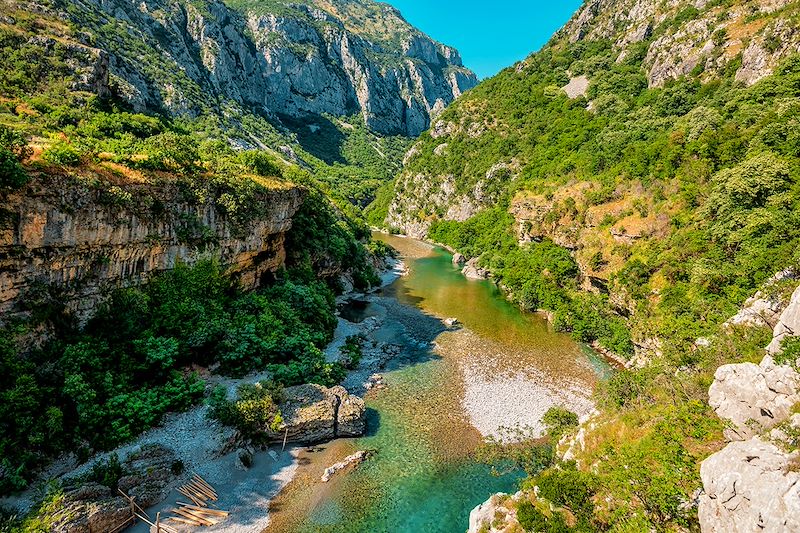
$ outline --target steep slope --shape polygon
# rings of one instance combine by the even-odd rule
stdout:
[[[93,45],[109,53],[112,84],[136,110],[164,110],[175,116],[197,116],[210,113],[222,116],[253,111],[280,122],[280,117],[302,118],[313,126],[313,116],[361,114],[369,129],[382,134],[418,135],[429,126],[430,116],[476,83],[476,76],[462,66],[458,52],[429,38],[406,23],[395,9],[366,0],[301,3],[236,0],[149,0],[145,2],[80,0],[54,2],[53,8],[86,33]]]
[[[373,200],[375,190],[395,176],[412,137],[427,128],[431,118],[464,91],[476,85],[476,76],[462,66],[458,51],[434,41],[411,26],[390,6],[369,1],[305,2],[193,0],[131,1],[1,0],[0,5],[0,40],[6,53],[1,84],[3,96],[33,97],[29,87],[19,87],[20,73],[50,62],[51,90],[65,82],[68,89],[88,91],[107,101],[137,112],[165,115],[205,139],[225,136],[236,149],[268,149],[282,159],[310,168],[335,194],[361,206]],[[62,101],[61,116],[71,112],[62,95],[41,94],[49,106]]]
[[[555,328],[627,358],[626,368],[615,373],[597,392],[598,413],[579,427],[550,434],[558,458],[547,459],[548,448],[532,443],[507,450],[530,473],[519,495],[493,499],[475,510],[471,531],[502,531],[520,527],[532,531],[724,531],[733,523],[741,530],[793,531],[798,516],[791,491],[798,447],[796,428],[783,418],[798,407],[776,409],[770,400],[778,390],[792,403],[798,392],[795,379],[761,380],[758,363],[773,376],[795,376],[797,341],[778,359],[764,358],[764,346],[775,346],[769,312],[752,320],[734,320],[757,300],[762,309],[781,309],[797,288],[796,273],[800,267],[800,137],[796,134],[800,112],[800,2],[662,1],[589,1],[542,51],[484,82],[451,105],[408,152],[391,201],[383,204],[387,225],[449,245],[488,270],[509,297],[525,309],[550,309]],[[715,407],[721,390],[739,412],[722,420],[709,404],[709,388],[719,367],[739,365],[752,371],[727,388],[712,386]],[[756,453],[734,447],[717,456],[734,421],[743,421],[758,441],[749,443]],[[780,422],[780,454],[758,443],[776,440],[772,424]],[[520,452],[546,456],[532,465]],[[760,426],[751,413],[771,423]]]
[[[327,362],[321,349],[328,345],[336,325],[334,293],[346,287],[366,288],[377,282],[368,227],[347,214],[355,210],[340,191],[325,192],[320,177],[268,149],[249,149],[234,140],[264,130],[263,142],[288,143],[288,138],[255,114],[237,116],[257,128],[233,130],[235,121],[209,115],[193,120],[168,114],[136,113],[115,92],[114,56],[48,6],[30,3],[4,3],[0,12],[0,205],[0,403],[0,495],[22,489],[36,476],[37,470],[62,453],[90,454],[125,442],[158,423],[166,413],[183,410],[203,400],[207,385],[197,371],[238,375],[269,369],[275,381],[289,386],[310,381],[333,385],[343,380],[344,366]],[[153,56],[141,55],[140,69],[167,68]],[[19,531],[3,514],[1,528]],[[359,136],[369,131],[347,122]]]
[[[677,308],[661,313],[677,289],[696,317],[683,339],[689,342],[734,313],[736,306],[793,258],[792,209],[796,179],[796,135],[793,131],[797,110],[798,3],[744,3],[730,1],[704,4],[628,2],[588,2],[542,51],[479,86],[450,107],[408,152],[386,223],[417,236],[429,234],[441,239],[478,213],[495,213],[509,229],[512,241],[526,243],[547,238],[574,252],[585,288],[611,292],[611,299],[622,314],[639,313],[641,318],[655,318],[656,325],[632,320],[637,343],[653,345],[651,338],[674,335],[677,325],[664,326],[663,315],[676,316]],[[752,180],[748,194],[732,191],[741,180]],[[490,265],[495,249],[471,250],[472,256],[487,252],[484,262]],[[701,26],[706,29],[696,36],[689,30]],[[703,287],[684,296],[685,287]]]

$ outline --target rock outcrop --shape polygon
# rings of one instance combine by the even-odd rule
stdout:
[[[776,365],[771,357],[766,356],[760,365],[748,363],[725,365],[716,370],[714,381],[709,390],[709,403],[715,410],[718,416],[728,423],[724,433],[728,440],[744,440],[771,428],[786,419],[790,415],[792,407],[800,400],[800,375],[791,367],[784,365]]]
[[[483,280],[488,279],[489,275],[489,271],[483,268],[478,265],[478,258],[473,258],[468,261],[467,262],[462,270],[462,274],[469,279],[476,280]]]
[[[115,531],[131,517],[130,503],[115,490],[95,482],[79,482],[77,488],[67,489],[63,503],[52,518],[53,524],[49,530],[55,533],[85,533]],[[118,482],[118,488],[133,498],[140,507],[146,508],[165,500],[171,483],[176,479],[176,464],[177,458],[173,450],[158,444],[144,448],[126,458],[121,464],[122,470],[127,473]]]
[[[524,498],[524,493],[519,492],[514,495],[510,495],[503,493],[497,493],[493,495],[485,502],[477,506],[470,512],[468,533],[498,533],[522,530],[516,515],[516,504]]]
[[[766,287],[747,299],[741,309],[724,324],[728,326],[760,326],[767,325],[773,328],[779,323],[780,316],[786,307],[786,302],[774,291],[768,290],[774,283],[796,278],[796,273],[791,269],[787,269],[775,275],[766,283]]]
[[[795,25],[770,15],[790,4],[790,0],[760,0],[752,4],[737,3],[723,7],[705,1],[691,2],[680,0],[594,0],[585,3],[556,37],[574,42],[585,40],[612,40],[618,63],[624,61],[640,43],[648,43],[644,62],[650,87],[662,85],[701,67],[708,77],[724,69],[729,62],[742,52],[742,61],[736,73],[736,81],[752,84],[770,74],[783,58],[800,50],[800,33]]]
[[[731,443],[705,460],[700,467],[704,490],[699,499],[698,515],[702,532],[710,533],[726,532],[741,533],[756,531],[791,532],[800,530],[800,475],[798,465],[797,435],[800,428],[800,415],[792,413],[800,398],[800,375],[791,365],[776,365],[772,356],[780,353],[782,341],[788,336],[794,335],[800,313],[800,286],[781,315],[766,356],[760,365],[746,363],[719,367],[709,393],[709,403],[726,423],[725,436]]]
[[[272,435],[273,440],[280,441],[286,436],[287,442],[310,444],[326,441],[341,437],[353,437],[363,435],[366,428],[366,408],[363,399],[350,395],[341,385],[329,389],[313,383],[286,388],[284,401],[279,406],[284,422],[280,430]]]
[[[800,335],[800,287],[798,287],[792,296],[789,304],[781,314],[774,329],[773,338],[766,350],[771,354],[776,354],[780,352],[783,341],[788,337]]]
[[[796,470],[797,453],[788,454],[773,444],[755,438],[745,441],[732,443],[702,463],[701,472],[705,493],[700,497],[699,516],[702,531],[709,533],[749,533],[760,531],[775,533],[800,531],[800,474]]]
[[[312,115],[324,122],[323,115],[347,116],[360,113],[369,129],[384,134],[417,135],[428,128],[431,116],[478,82],[476,76],[462,65],[458,51],[434,41],[408,24],[393,7],[368,0],[352,1],[270,2],[246,1],[233,4],[217,0],[144,0],[75,0],[68,12],[56,14],[71,21],[108,54],[110,75],[120,96],[138,110],[164,110],[173,115],[196,117],[202,114],[228,115],[255,110],[279,124],[286,117],[305,120]]]
[[[32,305],[54,291],[80,319],[88,317],[109,289],[143,282],[153,273],[173,268],[178,262],[190,264],[204,257],[215,256],[234,273],[245,287],[258,287],[264,276],[282,267],[285,258],[284,235],[291,227],[293,216],[302,203],[305,191],[293,186],[277,186],[271,189],[262,188],[252,200],[262,207],[262,214],[244,222],[233,221],[213,200],[196,201],[176,183],[130,183],[121,187],[101,182],[91,186],[67,175],[41,174],[20,191],[0,194],[0,313],[7,317],[27,311]]]

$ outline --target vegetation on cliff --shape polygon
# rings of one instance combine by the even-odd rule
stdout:
[[[18,318],[3,317],[0,350],[0,493],[24,488],[38,466],[63,451],[74,450],[84,459],[93,451],[112,448],[158,423],[165,413],[189,408],[205,395],[205,384],[197,368],[234,376],[269,369],[276,384],[289,385],[311,382],[332,386],[344,378],[343,366],[326,363],[321,350],[330,340],[336,323],[333,293],[341,290],[339,276],[346,275],[361,290],[378,281],[367,245],[370,233],[354,207],[393,171],[376,153],[399,159],[406,140],[379,137],[358,123],[336,126],[353,133],[342,144],[345,156],[329,163],[309,156],[310,166],[302,169],[274,150],[232,144],[228,125],[217,117],[181,118],[135,111],[113,93],[98,94],[81,81],[97,52],[75,41],[76,27],[55,19],[47,12],[36,14],[14,9],[0,21],[0,47],[6,59],[0,66],[0,198],[33,190],[44,176],[60,176],[72,186],[97,192],[91,196],[111,210],[132,209],[138,217],[177,216],[179,241],[207,260],[150,277],[147,284],[113,291],[92,319],[82,326],[66,308],[59,287],[42,285],[26,294]],[[219,236],[189,213],[166,213],[171,204],[156,194],[161,189],[178,195],[187,206],[211,206],[230,226],[234,239],[271,210],[262,192],[301,186],[306,198],[286,236],[287,266],[255,292],[244,292],[216,259]],[[55,37],[47,47],[30,37],[35,33]],[[0,210],[4,223],[16,214]],[[276,146],[282,136],[264,137]],[[264,118],[248,117],[266,127]],[[155,247],[162,236],[152,236]]]
[[[85,456],[93,450],[112,448],[159,422],[164,413],[186,409],[204,396],[205,384],[191,368],[204,367],[234,377],[256,370],[271,370],[275,381],[285,386],[313,382],[330,386],[342,380],[345,371],[339,364],[327,364],[320,349],[330,341],[335,325],[333,293],[326,285],[286,271],[275,285],[249,294],[239,290],[216,261],[206,260],[193,267],[181,266],[158,276],[143,287],[117,290],[83,329],[71,323],[53,299],[29,303],[38,322],[59,326],[46,344],[22,354],[14,343],[14,328],[3,330],[1,372],[4,377],[0,394],[2,399],[0,453],[3,458],[3,491],[24,487],[31,469],[58,452],[72,449]]]
[[[531,478],[527,488],[561,479],[564,494],[580,489],[588,475],[591,503],[551,501],[564,509],[562,517],[532,517],[529,526],[537,530],[635,531],[697,528],[695,493],[700,488],[699,463],[723,444],[721,423],[708,405],[707,391],[717,367],[726,363],[761,360],[769,328],[721,327],[747,298],[766,285],[769,291],[785,295],[789,283],[767,283],[777,272],[800,267],[800,165],[796,128],[800,102],[800,58],[796,54],[797,32],[779,32],[780,27],[796,27],[797,3],[785,2],[775,9],[728,0],[691,8],[679,3],[643,3],[639,12],[617,12],[615,3],[592,3],[541,51],[478,86],[449,107],[410,152],[403,173],[395,180],[395,202],[374,207],[376,214],[388,213],[388,224],[420,232],[480,261],[520,306],[555,310],[555,326],[629,357],[636,347],[644,368],[618,371],[597,393],[602,412],[585,435],[585,447],[577,453],[581,475],[570,473],[575,467],[561,464]],[[689,47],[697,66],[684,71],[658,65],[659,53],[675,62],[689,61],[675,49]],[[776,65],[772,72],[750,77],[754,50]],[[695,42],[687,31],[708,27],[709,39]],[[647,26],[625,25],[638,16]],[[586,90],[566,93],[582,83]]]

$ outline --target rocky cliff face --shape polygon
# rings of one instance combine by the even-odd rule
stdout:
[[[700,467],[704,491],[700,497],[698,511],[701,530],[708,533],[764,531],[787,532],[800,530],[800,475],[797,471],[798,451],[797,436],[800,432],[800,415],[792,413],[800,398],[800,375],[792,365],[776,365],[772,356],[780,354],[782,340],[796,334],[791,325],[798,326],[797,310],[800,305],[800,287],[798,287],[774,328],[773,341],[767,349],[768,353],[760,365],[745,363],[719,367],[709,391],[709,402],[726,425],[725,436],[730,442],[725,448],[706,459]]]
[[[92,44],[108,53],[112,85],[138,110],[164,110],[173,115],[196,116],[211,112],[231,118],[252,110],[278,121],[281,117],[306,118],[311,115],[362,115],[368,127],[379,133],[417,135],[429,127],[430,117],[478,82],[474,74],[463,67],[457,50],[435,42],[409,25],[394,8],[367,0],[299,3],[240,0],[148,0],[140,2],[129,0],[54,0],[54,8],[80,28]]]
[[[653,0],[589,0],[556,36],[574,42],[585,40],[611,40],[618,53],[617,61],[621,62],[660,29],[666,26],[671,28],[648,43],[643,64],[650,86],[662,86],[668,81],[689,73],[698,68],[703,69],[707,78],[713,77],[722,71],[731,60],[741,54],[742,62],[736,73],[736,79],[749,85],[769,75],[781,59],[800,50],[800,33],[796,25],[776,15],[792,4],[792,0],[762,0],[752,3],[723,4],[701,0],[669,0],[665,2]]]
[[[702,84],[717,79],[733,69],[735,81],[749,86],[771,74],[782,60],[800,51],[800,32],[796,23],[797,4],[788,0],[719,3],[681,0],[588,0],[566,25],[556,33],[543,51],[516,65],[515,74],[524,78],[539,55],[570,46],[590,48],[598,43],[611,43],[612,61],[640,66],[649,87],[660,87],[683,76],[695,76]],[[517,128],[490,111],[499,103],[484,95],[481,99],[462,100],[448,116],[433,122],[429,138],[411,148],[405,159],[406,171],[399,175],[396,198],[390,208],[387,223],[417,237],[424,236],[434,219],[463,220],[496,202],[497,192],[520,175],[518,162],[513,159],[514,149],[510,147],[503,156],[493,153],[492,168],[476,177],[470,164],[459,170],[447,162],[448,147],[459,145],[462,152],[481,155],[483,135],[509,137]],[[605,94],[593,101],[591,88],[605,82],[606,68],[592,76],[573,74],[560,88],[570,99],[587,98],[589,110],[595,112],[602,101],[615,95]],[[552,198],[533,206],[537,212],[531,218],[552,218]],[[553,240],[575,241],[576,235],[567,228],[557,228]],[[600,58],[584,57],[569,68],[583,69]],[[433,159],[435,168],[420,169],[419,160],[426,157]],[[636,239],[639,235],[625,234],[615,240]],[[504,72],[499,77],[511,78],[514,74]],[[499,83],[496,92],[503,91]],[[520,109],[521,114],[532,109]]]
[[[203,257],[216,256],[234,272],[245,287],[257,287],[265,275],[278,269],[285,259],[284,238],[304,197],[303,190],[290,185],[261,190],[253,200],[263,207],[263,215],[244,222],[235,222],[212,201],[199,202],[185,187],[175,183],[130,183],[120,186],[102,182],[90,184],[68,175],[47,173],[40,175],[19,191],[0,195],[0,314],[7,316],[27,311],[37,302],[45,302],[56,293],[79,318],[87,318],[109,289],[143,282],[151,274],[174,267],[178,261],[190,264]]]

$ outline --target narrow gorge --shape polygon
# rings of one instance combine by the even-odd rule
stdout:
[[[509,533],[582,532],[793,532],[800,527],[800,4],[795,0],[587,0],[580,4],[429,4],[400,0],[0,0],[0,533],[373,532]]]

